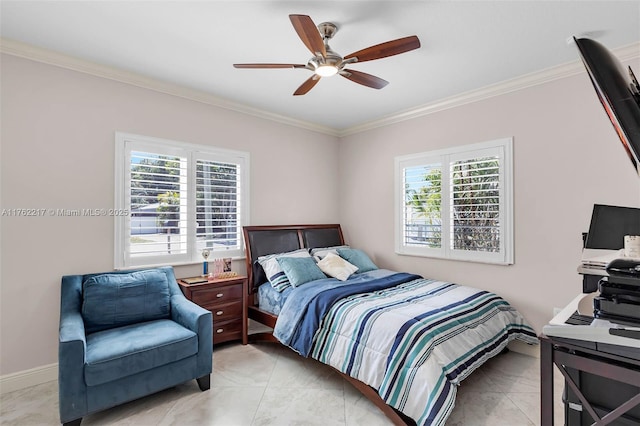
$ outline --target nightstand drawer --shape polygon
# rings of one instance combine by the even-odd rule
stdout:
[[[215,304],[211,306],[204,305],[203,307],[211,311],[212,313],[214,323],[215,322],[220,322],[229,319],[236,319],[242,317],[243,309],[242,301],[238,301],[225,304]]]
[[[242,284],[233,284],[235,285],[217,286],[198,290],[193,292],[191,300],[201,306],[211,306],[212,304],[223,303],[234,300],[242,299],[243,288]]]
[[[229,340],[242,339],[242,319],[235,319],[227,321],[216,321],[216,318],[214,316],[213,325],[213,344],[224,342]]]

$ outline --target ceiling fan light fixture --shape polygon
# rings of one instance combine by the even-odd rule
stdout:
[[[337,74],[353,82],[375,89],[380,89],[386,86],[388,82],[376,76],[355,70],[345,68],[345,66],[358,62],[364,62],[396,55],[420,48],[420,42],[417,36],[409,36],[378,44],[352,53],[344,57],[331,49],[328,43],[333,37],[338,29],[334,23],[324,22],[316,26],[310,16],[291,14],[289,18],[299,38],[313,55],[305,65],[297,64],[264,63],[234,64],[234,68],[286,68],[305,69],[313,72],[312,76],[305,81],[293,94],[294,96],[303,95],[313,88],[322,77],[330,77]]]
[[[315,69],[315,73],[321,77],[329,77],[334,75],[338,73],[338,69],[336,66],[328,64],[322,64],[324,65],[320,65]]]

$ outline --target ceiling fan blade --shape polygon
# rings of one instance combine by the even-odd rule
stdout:
[[[345,60],[352,58],[357,58],[357,62],[361,62],[373,60],[391,56],[407,52],[416,49],[420,47],[420,42],[417,36],[414,35],[390,41],[369,47],[350,54],[344,57]]]
[[[385,80],[375,76],[362,72],[349,69],[344,69],[339,73],[344,77],[354,82],[371,88],[380,89],[386,86],[389,82]]]
[[[306,65],[296,64],[289,64],[267,63],[248,63],[244,64],[232,64],[236,68],[257,69],[274,68],[306,68]]]
[[[293,94],[294,96],[303,95],[310,91],[313,87],[317,84],[321,77],[315,74],[314,75],[305,81]]]
[[[326,57],[326,51],[324,43],[317,27],[309,16],[305,15],[288,15],[298,35],[307,48],[308,48],[314,56],[319,53],[324,57]]]

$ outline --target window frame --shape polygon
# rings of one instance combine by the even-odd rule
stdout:
[[[394,207],[395,237],[395,252],[400,255],[417,256],[505,265],[514,264],[513,197],[513,138],[509,137],[490,141],[395,157],[394,183],[395,193]],[[500,168],[499,185],[499,207],[500,251],[495,253],[455,249],[452,246],[451,235],[453,231],[451,215],[451,188],[450,167],[452,162],[466,159],[479,158],[489,155],[498,155]],[[407,167],[430,166],[440,163],[441,177],[441,244],[440,248],[424,247],[404,244],[405,222],[405,192],[404,171]]]
[[[239,198],[240,209],[237,228],[238,243],[237,248],[226,250],[212,250],[209,259],[222,257],[245,258],[242,226],[249,225],[250,175],[250,156],[248,152],[226,149],[122,132],[115,132],[115,180],[114,201],[115,211],[127,211],[128,215],[114,215],[114,266],[116,270],[151,266],[194,264],[200,263],[205,260],[197,249],[196,166],[198,160],[233,163],[240,166],[239,180],[240,192]],[[166,155],[186,158],[186,214],[187,233],[186,238],[186,254],[176,254],[156,255],[141,257],[131,257],[129,240],[131,236],[129,227],[131,223],[131,185],[130,172],[132,151]]]

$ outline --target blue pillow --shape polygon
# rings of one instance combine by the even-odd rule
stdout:
[[[278,262],[287,277],[294,288],[311,281],[327,278],[325,274],[320,269],[311,257],[283,257],[278,258]]]
[[[361,273],[370,271],[378,269],[378,268],[367,255],[364,251],[357,249],[348,248],[344,249],[337,249],[338,254],[347,261],[352,264],[359,268],[358,269],[357,273]]]
[[[167,276],[163,271],[155,270],[144,270],[126,273],[99,274],[86,279],[83,283],[83,296],[82,313],[87,333],[99,331],[131,324],[146,321],[169,318],[170,314],[170,291]]]
[[[308,249],[305,248],[285,253],[280,253],[262,256],[258,257],[257,261],[261,266],[267,278],[276,291],[281,292],[290,287],[291,285],[288,278],[282,269],[278,262],[278,258],[283,257],[310,257]]]

